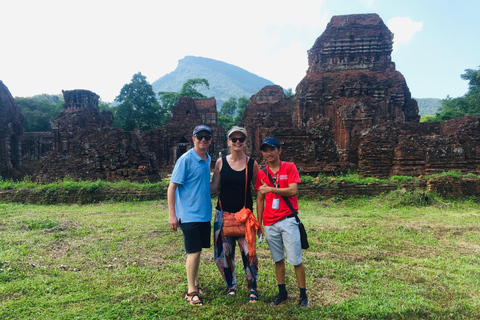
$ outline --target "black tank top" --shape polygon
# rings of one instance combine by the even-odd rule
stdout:
[[[218,202],[216,209],[234,213],[239,211],[244,207],[245,199],[245,169],[241,171],[236,171],[231,168],[226,159],[226,157],[222,157],[222,168],[220,172],[220,189],[219,200],[221,200],[222,208],[220,208],[220,204]],[[249,157],[248,166],[248,178],[246,202],[245,206],[253,211],[253,201],[251,191],[251,184],[253,173],[254,160]]]

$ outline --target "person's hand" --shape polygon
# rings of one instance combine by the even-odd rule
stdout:
[[[259,192],[263,195],[267,194],[267,193],[271,192],[271,187],[269,187],[262,179],[262,184],[258,189]]]
[[[260,235],[264,234],[263,225],[259,225],[261,226],[257,229],[257,234],[260,238]]]
[[[176,216],[169,216],[169,224],[170,228],[174,231],[177,231],[177,229],[179,225],[178,220]]]

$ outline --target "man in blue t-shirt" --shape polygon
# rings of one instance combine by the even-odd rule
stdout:
[[[202,292],[198,280],[198,273],[202,248],[210,248],[211,221],[212,217],[212,207],[210,189],[210,168],[211,158],[207,152],[212,142],[212,132],[210,128],[204,125],[196,126],[193,132],[193,139],[194,147],[180,157],[176,163],[167,192],[167,196],[169,211],[169,224],[171,229],[176,231],[179,226],[183,233],[185,249],[187,253],[186,264],[188,286],[184,299],[193,305],[203,305],[199,297]]]

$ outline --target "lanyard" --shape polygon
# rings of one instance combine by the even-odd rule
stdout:
[[[280,164],[278,169],[276,173],[273,173],[273,172],[270,168],[268,165],[269,170],[272,171],[273,174],[273,181],[271,181],[274,188],[279,188],[280,174],[281,168],[283,163],[284,162],[280,161]],[[275,198],[277,198],[277,195],[275,195]]]

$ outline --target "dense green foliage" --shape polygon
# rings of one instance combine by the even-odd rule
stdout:
[[[202,85],[209,89],[209,84],[208,80],[201,78],[197,78],[193,79],[188,79],[182,86],[180,92],[158,92],[160,102],[165,113],[165,124],[171,116],[171,111],[178,103],[180,97],[189,97],[195,99],[204,99],[208,97],[204,95],[197,90],[197,86]]]
[[[128,84],[124,85],[119,94],[115,99],[116,102],[120,104],[115,108],[114,126],[121,128],[127,131],[131,131],[136,128],[144,130],[154,129],[156,127],[162,125],[165,119],[165,113],[162,109],[151,86],[143,75],[139,72],[133,76],[131,82]]]
[[[63,103],[64,103],[62,95],[50,95],[44,94],[42,95],[38,95],[31,97],[15,97],[15,101],[21,112],[24,118],[24,131],[29,132],[44,132],[51,131],[50,121],[57,119],[57,114],[62,108]]]
[[[208,79],[210,85],[208,90],[205,88],[199,88],[199,92],[209,97],[215,97],[218,110],[231,97],[239,98],[240,97],[250,97],[255,94],[267,85],[274,85],[271,81],[267,80],[236,66],[220,61],[201,57],[187,56],[178,61],[178,67],[172,72],[160,78],[151,84],[155,92],[179,92],[185,82],[189,79],[199,78]]]
[[[100,100],[99,103],[99,107],[100,111],[108,111],[113,113],[114,114],[115,114],[116,108],[113,104],[108,102],[104,102]]]
[[[286,98],[289,98],[293,96],[294,94],[292,88],[287,88],[289,89],[284,89],[284,91]]]
[[[8,195],[4,194],[3,201],[12,202],[18,202],[47,204],[66,203],[80,203],[78,204],[93,203],[103,201],[118,201],[151,200],[165,198],[168,185],[167,181],[139,183],[127,181],[115,182],[109,182],[100,180],[94,181],[78,181],[67,178],[60,181],[44,184],[37,183],[27,179],[18,182],[14,182],[10,180],[0,180],[0,190],[15,190],[16,192]]]
[[[442,100],[437,98],[414,98],[417,102],[419,111],[419,115],[423,117],[424,116],[430,115],[434,116],[438,111],[440,108],[442,104]]]
[[[455,98],[449,97],[442,100],[442,106],[436,115],[434,121],[442,121],[452,119],[463,116],[480,116],[480,68],[476,70],[472,69],[466,69],[464,74],[461,75],[461,78],[469,82],[469,87],[468,91],[464,96]]]
[[[241,97],[237,99],[232,97],[224,103],[221,108],[218,115],[218,124],[222,127],[228,131],[233,125],[237,125],[241,124],[243,112],[248,105],[250,100],[245,97]]]

